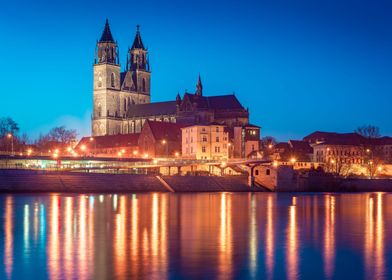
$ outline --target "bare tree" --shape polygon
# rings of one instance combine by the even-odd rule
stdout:
[[[382,163],[383,159],[383,146],[379,145],[377,139],[381,137],[379,128],[375,126],[371,125],[365,125],[358,128],[354,131],[363,137],[363,141],[361,141],[361,146],[363,163],[367,170],[370,177],[373,178],[376,172],[378,165]]]
[[[364,137],[368,139],[372,139],[379,138],[380,136],[380,131],[378,127],[371,125],[366,125],[359,127],[353,132],[355,132]]]
[[[58,126],[60,127],[56,127],[50,130],[48,134],[51,141],[56,141],[62,143],[68,144],[69,143],[76,138],[77,134],[76,130],[72,129],[66,129],[65,126]]]

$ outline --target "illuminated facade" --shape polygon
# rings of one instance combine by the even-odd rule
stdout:
[[[119,47],[112,34],[107,20],[101,38],[97,43],[94,64],[92,132],[93,136],[140,133],[146,120],[186,124],[186,125],[201,124],[206,124],[217,122],[231,127],[248,124],[249,118],[249,111],[243,107],[234,94],[230,94],[218,96],[203,96],[203,86],[199,75],[195,93],[185,92],[182,99],[178,93],[175,100],[162,102],[151,102],[150,80],[151,76],[148,51],[144,46],[138,26],[132,47],[128,50],[125,68],[122,72],[119,56]]]
[[[214,125],[196,125],[182,128],[182,156],[185,158],[189,158],[201,160],[211,160],[227,159],[229,156],[229,141],[228,139],[229,135],[225,126],[216,124]]]

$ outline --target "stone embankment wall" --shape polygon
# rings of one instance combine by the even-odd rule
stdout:
[[[165,176],[160,178],[156,176],[152,175],[116,174],[85,173],[69,172],[50,172],[26,170],[0,170],[0,192],[170,192],[215,192],[224,191],[231,192],[262,191],[257,188],[251,189],[247,184],[247,176],[229,176],[225,177],[209,176]],[[168,184],[166,185],[160,180],[162,179]]]
[[[261,189],[255,188],[250,188],[247,183],[248,177],[246,176],[227,176],[223,177],[211,176],[165,176],[161,178],[163,178],[171,187],[175,192],[202,192],[217,191],[238,192],[257,191],[261,191]]]
[[[160,183],[158,179],[153,176],[145,175],[119,174],[80,173],[62,172],[47,172],[37,171],[15,170],[0,170],[0,191],[3,192],[129,192],[144,192],[148,191],[155,192],[164,192],[168,190]]]
[[[309,173],[305,174],[301,174],[292,169],[290,166],[282,166],[278,167],[268,166],[257,166],[254,172],[255,178],[255,182],[273,191],[280,192],[307,192],[351,192],[374,191],[379,191],[392,192],[392,179],[351,179],[339,178],[326,174]]]

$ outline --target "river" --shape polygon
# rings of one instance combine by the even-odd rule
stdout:
[[[0,279],[156,279],[392,279],[392,193],[323,194],[295,193],[199,193],[192,194],[144,193],[140,194],[105,194],[101,195],[59,194],[0,194],[1,219],[0,224]]]

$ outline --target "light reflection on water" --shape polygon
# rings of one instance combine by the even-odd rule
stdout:
[[[278,194],[225,193],[179,194],[154,193],[144,194],[66,195],[62,194],[44,195],[0,195],[1,220],[0,225],[0,254],[3,264],[0,268],[0,279],[46,278],[55,279],[123,279],[136,278],[157,279],[232,279],[334,279],[338,278],[367,279],[390,279],[392,272],[392,194],[386,193],[342,194]]]

